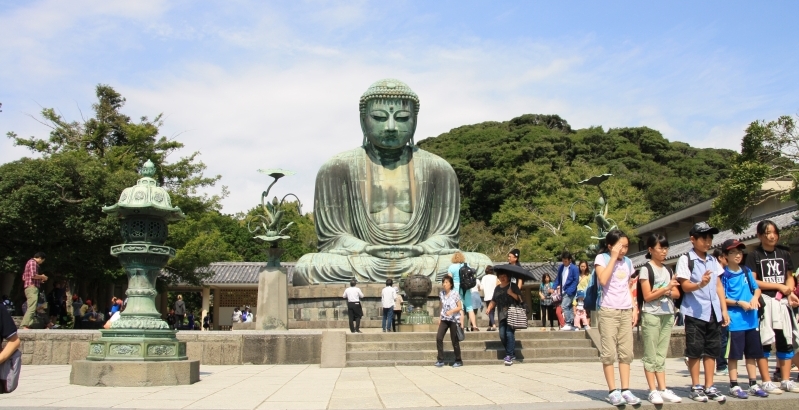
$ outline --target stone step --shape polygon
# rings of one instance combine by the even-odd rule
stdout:
[[[432,360],[366,360],[347,361],[346,367],[382,367],[405,366],[433,366],[435,362],[435,358]],[[552,363],[575,362],[598,362],[598,358],[567,357],[563,358],[553,357],[548,358],[530,358],[514,362],[515,363]],[[468,360],[464,359],[464,366],[485,365],[504,365],[503,360],[491,359]],[[445,353],[445,363],[450,366],[454,360],[454,355],[447,356]]]
[[[404,351],[427,350],[436,350],[435,336],[431,339],[426,341],[389,341],[367,342],[347,342],[347,352],[364,351]],[[516,339],[516,346],[520,348],[536,349],[555,348],[589,348],[593,347],[590,339],[562,339],[558,340],[542,339]],[[488,349],[501,349],[502,345],[500,340],[473,340],[468,338],[459,344],[463,350]],[[445,343],[450,343],[450,337],[445,337]]]
[[[385,333],[365,333],[357,334],[347,333],[347,342],[392,342],[415,341],[424,341],[435,340],[436,332],[387,332]],[[543,331],[536,329],[528,329],[524,330],[517,330],[515,333],[516,340],[553,340],[576,339],[587,339],[586,331]],[[478,332],[466,332],[466,340],[499,340],[498,332],[494,331],[480,331]]]
[[[416,350],[414,351],[361,351],[347,352],[347,361],[357,361],[380,360],[396,361],[419,360],[435,361],[437,354],[437,350]],[[562,348],[528,349],[517,347],[516,352],[517,359],[566,358],[598,358],[597,350],[593,348]],[[464,361],[473,360],[498,360],[504,358],[504,349],[485,349],[481,350],[462,350],[461,354]],[[454,351],[445,351],[444,360],[454,360]]]

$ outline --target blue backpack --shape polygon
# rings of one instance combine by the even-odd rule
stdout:
[[[584,308],[589,311],[597,311],[601,305],[601,288],[598,283],[596,271],[593,267],[589,281],[589,284],[585,291]],[[624,261],[628,266],[630,272],[635,272],[631,260],[625,256]],[[606,253],[601,254],[605,258],[606,264],[610,259],[610,255]]]

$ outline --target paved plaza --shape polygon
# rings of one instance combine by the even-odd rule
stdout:
[[[606,388],[600,363],[593,362],[554,364],[516,364],[510,367],[495,365],[436,368],[432,366],[327,369],[314,365],[279,365],[201,366],[201,382],[188,386],[156,387],[83,387],[69,384],[70,366],[24,366],[20,388],[12,394],[0,396],[0,408],[37,408],[206,409],[368,409],[401,408],[526,409],[612,408],[604,400]],[[766,399],[737,400],[730,398],[724,408],[763,408],[774,409],[799,407],[799,394],[787,393]],[[686,396],[689,379],[682,359],[667,359],[669,385],[681,396]],[[632,390],[643,399],[647,392],[641,362],[637,359],[633,365]],[[679,408],[713,408],[717,403],[693,403],[686,398]],[[717,383],[726,393],[727,382]],[[647,401],[641,408],[654,408]],[[716,377],[720,381],[726,381],[726,377]]]

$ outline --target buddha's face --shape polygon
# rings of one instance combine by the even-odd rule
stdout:
[[[398,149],[406,146],[413,136],[416,125],[416,117],[414,113],[414,101],[399,99],[374,99],[366,102],[366,112],[361,115],[361,123],[364,134],[370,143],[378,148],[387,149]]]

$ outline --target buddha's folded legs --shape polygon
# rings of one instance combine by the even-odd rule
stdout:
[[[305,254],[296,264],[293,275],[293,286],[299,286],[317,283],[341,283],[348,282],[353,278],[360,282],[382,282],[390,278],[396,281],[404,274],[421,274],[427,276],[434,281],[440,281],[451,264],[452,255],[424,255],[412,258],[394,259],[382,259],[367,255],[359,255],[345,256],[326,253]],[[467,263],[478,271],[478,276],[482,276],[485,266],[491,264],[490,259],[485,255],[477,253],[464,253]]]

